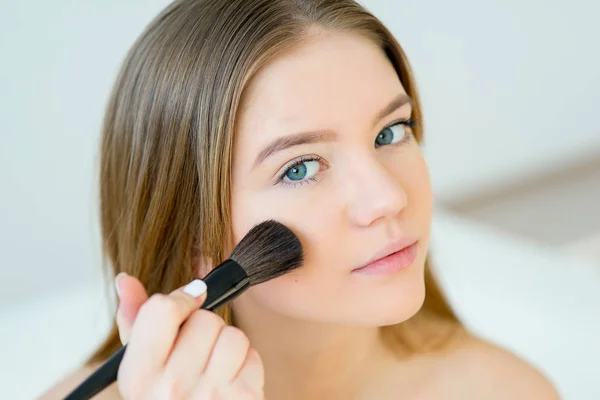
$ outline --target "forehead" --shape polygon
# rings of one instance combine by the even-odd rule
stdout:
[[[240,110],[236,132],[236,142],[251,147],[272,138],[299,131],[319,129],[334,129],[342,131],[349,124],[367,126],[375,114],[400,93],[405,92],[393,67],[381,48],[367,37],[355,33],[335,32],[323,32],[307,40],[300,46],[274,60],[263,68],[254,78],[246,90]]]

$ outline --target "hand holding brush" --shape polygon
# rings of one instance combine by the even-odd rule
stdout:
[[[128,337],[128,342],[70,394],[66,399],[90,399],[118,378],[121,395],[126,399],[175,399],[242,398],[261,399],[264,375],[260,359],[255,350],[251,349],[247,337],[238,329],[224,324],[223,320],[211,311],[241,294],[248,288],[287,273],[301,265],[303,260],[302,246],[295,234],[282,224],[269,220],[257,225],[251,229],[236,247],[229,258],[218,266],[202,280],[197,280],[169,294],[155,294],[142,304],[131,327],[131,332],[121,332],[122,336]],[[121,319],[120,327],[127,329]]]

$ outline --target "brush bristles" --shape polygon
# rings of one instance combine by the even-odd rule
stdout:
[[[267,220],[253,227],[244,237],[231,253],[230,258],[240,264],[249,277],[252,286],[277,277],[299,267],[302,263],[304,258],[302,246],[297,236],[286,226],[274,220]]]

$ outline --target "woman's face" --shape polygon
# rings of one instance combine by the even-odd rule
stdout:
[[[290,317],[353,325],[389,325],[408,319],[420,308],[424,299],[424,270],[432,213],[432,196],[428,171],[419,147],[406,122],[411,118],[411,103],[393,67],[382,51],[368,39],[354,34],[329,32],[322,34],[266,66],[253,80],[245,95],[236,130],[232,187],[232,216],[234,240],[238,242],[252,226],[266,219],[275,219],[285,224],[299,236],[305,252],[305,263],[297,271],[253,287],[236,301],[265,311],[269,310]],[[394,269],[370,274],[354,270],[383,255],[416,241],[416,256],[411,263],[410,251],[390,257],[381,267]],[[396,270],[403,263],[410,263],[407,267]]]

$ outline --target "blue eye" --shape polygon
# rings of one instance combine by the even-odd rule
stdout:
[[[377,136],[375,140],[375,147],[383,146],[400,142],[407,139],[408,135],[407,126],[411,128],[414,124],[412,120],[408,120],[404,121],[401,121],[383,129]]]
[[[320,171],[320,157],[305,157],[294,161],[292,165],[286,169],[281,175],[279,179],[280,182],[288,184],[298,184],[314,180],[315,175]]]

